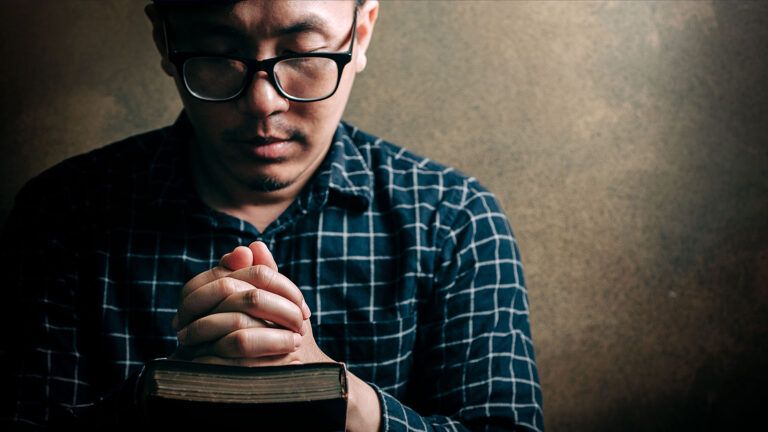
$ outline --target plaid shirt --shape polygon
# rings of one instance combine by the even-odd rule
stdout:
[[[375,389],[382,405],[382,430],[487,429],[501,427],[543,430],[542,399],[529,326],[527,297],[517,245],[507,220],[494,196],[471,178],[341,123],[325,160],[293,204],[262,233],[247,222],[209,208],[199,199],[192,186],[187,147],[193,129],[183,111],[174,125],[139,135],[63,162],[30,181],[18,195],[2,239],[3,296],[11,302],[1,324],[8,335],[3,350],[2,415],[19,426],[88,421],[92,425],[118,420],[131,396],[138,371],[148,359],[167,356],[177,347],[170,321],[175,314],[182,285],[193,276],[216,265],[223,254],[258,239],[269,245],[280,270],[301,289],[311,310],[314,335],[321,349]]]

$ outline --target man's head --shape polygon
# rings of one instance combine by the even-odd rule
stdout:
[[[261,191],[280,190],[306,181],[322,161],[346,105],[356,73],[362,71],[366,64],[366,52],[378,12],[377,1],[298,1],[245,0],[241,1],[175,2],[158,2],[147,6],[146,11],[153,24],[155,43],[162,56],[162,66],[166,73],[174,78],[187,113],[196,131],[196,152],[215,176],[225,182]],[[351,49],[351,59],[337,76],[337,71],[348,58],[340,56],[325,60],[316,57],[294,58],[304,53],[348,53]],[[276,65],[272,62],[256,63],[274,57],[287,58]],[[323,97],[333,94],[319,101],[307,102],[298,99]],[[335,91],[327,83],[338,78]],[[248,80],[248,66],[253,79]],[[200,99],[227,99],[214,101]]]

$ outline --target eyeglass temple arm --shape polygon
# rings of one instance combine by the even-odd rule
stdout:
[[[166,19],[164,16],[161,18],[162,22],[163,39],[164,43],[165,51],[166,58],[170,58],[170,47],[169,45],[168,36]]]

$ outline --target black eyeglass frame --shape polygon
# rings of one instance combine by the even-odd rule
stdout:
[[[346,65],[351,62],[356,33],[357,8],[354,9],[353,22],[351,30],[351,40],[349,49],[345,52],[319,52],[293,53],[260,60],[237,56],[214,54],[202,52],[182,51],[171,50],[169,45],[165,19],[163,19],[163,29],[167,54],[170,61],[181,75],[186,91],[196,99],[212,102],[226,102],[239,98],[250,86],[256,73],[262,71],[267,73],[269,81],[282,97],[294,102],[315,102],[329,98],[335,94],[339,86],[343,71]],[[277,80],[274,71],[275,65],[281,61],[298,58],[326,58],[335,62],[338,70],[336,83],[332,91],[327,95],[317,98],[297,98],[286,93]],[[240,90],[231,97],[223,98],[208,98],[195,94],[189,86],[184,69],[184,65],[188,59],[201,57],[212,58],[220,58],[239,61],[246,65],[246,73]]]

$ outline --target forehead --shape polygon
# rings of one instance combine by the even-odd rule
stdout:
[[[226,5],[180,6],[166,8],[165,13],[172,27],[197,34],[210,32],[228,34],[232,36],[245,35],[262,38],[277,37],[287,32],[316,31],[328,36],[345,31],[354,7],[354,1],[308,1],[242,0]]]

